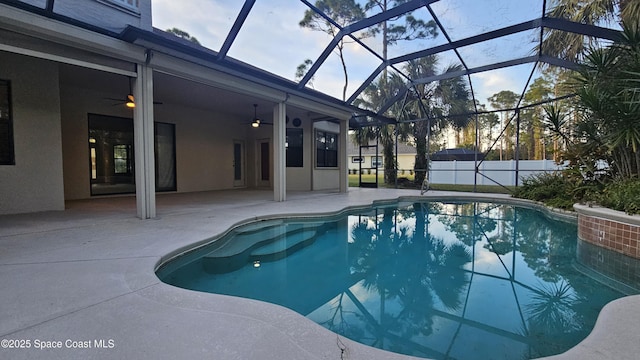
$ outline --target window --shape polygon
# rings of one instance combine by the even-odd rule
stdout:
[[[317,148],[316,165],[318,167],[338,167],[338,151],[337,134],[328,132],[320,131],[316,131],[316,150]]]
[[[286,167],[303,167],[303,130],[294,128],[286,128],[286,142],[285,146],[286,152]]]
[[[382,167],[382,157],[380,156],[372,156],[371,159],[372,166],[373,168]]]
[[[114,172],[114,174],[132,174],[131,159],[131,144],[119,144],[113,146]]]
[[[13,130],[11,104],[11,91],[10,82],[7,80],[0,80],[0,165],[15,165]]]
[[[101,0],[110,3],[129,9],[138,10],[139,8],[139,0]]]

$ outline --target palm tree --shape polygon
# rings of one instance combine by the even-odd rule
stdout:
[[[578,124],[579,135],[590,135],[594,141],[603,143],[608,150],[609,157],[608,162],[613,168],[616,174],[626,179],[640,176],[640,104],[638,92],[638,83],[640,83],[640,27],[636,24],[631,26],[624,26],[622,39],[609,47],[591,50],[585,57],[585,61],[576,78],[575,89],[585,110]]]
[[[415,84],[410,88],[403,114],[406,119],[421,119],[413,123],[413,136],[416,144],[415,181],[418,185],[422,183],[429,165],[427,161],[427,136],[429,132],[437,133],[451,126],[455,129],[460,129],[467,125],[470,120],[469,116],[455,116],[459,114],[469,114],[471,104],[469,91],[462,77],[457,77],[424,84]],[[429,56],[409,61],[405,66],[404,70],[414,79],[427,78],[435,75],[438,60],[435,55]],[[462,70],[462,65],[450,65],[442,73],[458,72]]]
[[[567,19],[575,22],[592,25],[615,22],[619,23],[624,22],[628,24],[640,22],[640,3],[636,0],[555,0],[554,5],[547,15],[550,17]],[[552,30],[547,33],[542,44],[541,52],[546,55],[550,55],[568,60],[577,61],[581,59],[589,46],[594,44],[594,39],[579,34],[557,30]]]
[[[395,183],[396,175],[396,163],[394,155],[395,136],[395,132],[398,128],[398,124],[394,125],[382,125],[374,127],[363,128],[356,132],[355,136],[352,140],[359,145],[366,145],[371,140],[378,138],[383,148],[383,158],[385,171],[384,175],[385,183],[390,184]],[[403,79],[395,73],[380,77],[376,82],[372,82],[354,102],[355,106],[365,108],[377,112],[377,110],[391,99],[400,91],[405,87]],[[396,104],[388,109],[385,115],[392,118],[398,118],[400,113],[400,105]]]

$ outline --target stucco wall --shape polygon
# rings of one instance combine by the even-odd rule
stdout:
[[[229,189],[234,188],[233,147],[233,139],[246,139],[246,132],[249,127],[238,121],[231,121],[227,115],[198,109],[182,107],[177,105],[166,104],[154,114],[156,121],[176,124],[176,151],[177,173],[177,186],[178,192],[187,192]],[[247,163],[251,165],[251,152],[247,151]]]
[[[58,81],[58,67],[56,63],[27,57],[0,52],[0,78],[11,81],[15,161],[15,165],[0,165],[0,213],[5,214],[64,209],[62,154],[61,147],[60,95]]]

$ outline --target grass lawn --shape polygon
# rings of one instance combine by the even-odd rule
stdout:
[[[430,184],[429,189],[433,190],[450,191],[473,192],[474,188],[474,185],[462,185],[440,184]],[[476,192],[487,193],[500,193],[509,194],[509,189],[513,190],[516,187],[508,186],[506,190],[504,187],[496,185],[476,185]],[[349,187],[359,187],[359,175],[349,174],[348,177]],[[362,174],[362,182],[375,183],[375,175],[371,174],[372,175]],[[381,173],[378,177],[378,187],[389,187],[393,188],[396,185],[392,184],[388,185],[384,183],[384,178]],[[398,179],[405,178],[412,183],[414,179],[414,175],[408,175],[402,176],[401,174]],[[415,188],[420,188],[417,184]],[[405,185],[403,188],[407,188]]]

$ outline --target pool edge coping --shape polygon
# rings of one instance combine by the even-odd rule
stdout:
[[[164,266],[171,261],[177,258],[191,253],[211,244],[216,241],[225,236],[237,228],[244,225],[283,218],[296,218],[300,219],[325,216],[330,217],[338,216],[351,211],[373,207],[379,205],[386,205],[410,200],[447,201],[465,201],[469,200],[474,201],[485,201],[497,203],[516,205],[541,211],[546,216],[559,220],[568,222],[577,223],[577,213],[560,209],[550,207],[542,203],[526,199],[506,197],[510,195],[487,193],[467,193],[459,194],[411,195],[405,195],[392,199],[380,199],[374,200],[369,204],[351,205],[335,211],[319,212],[314,212],[303,214],[287,213],[283,213],[255,216],[241,220],[232,224],[225,230],[209,237],[177,248],[160,257],[154,266],[154,276]]]

